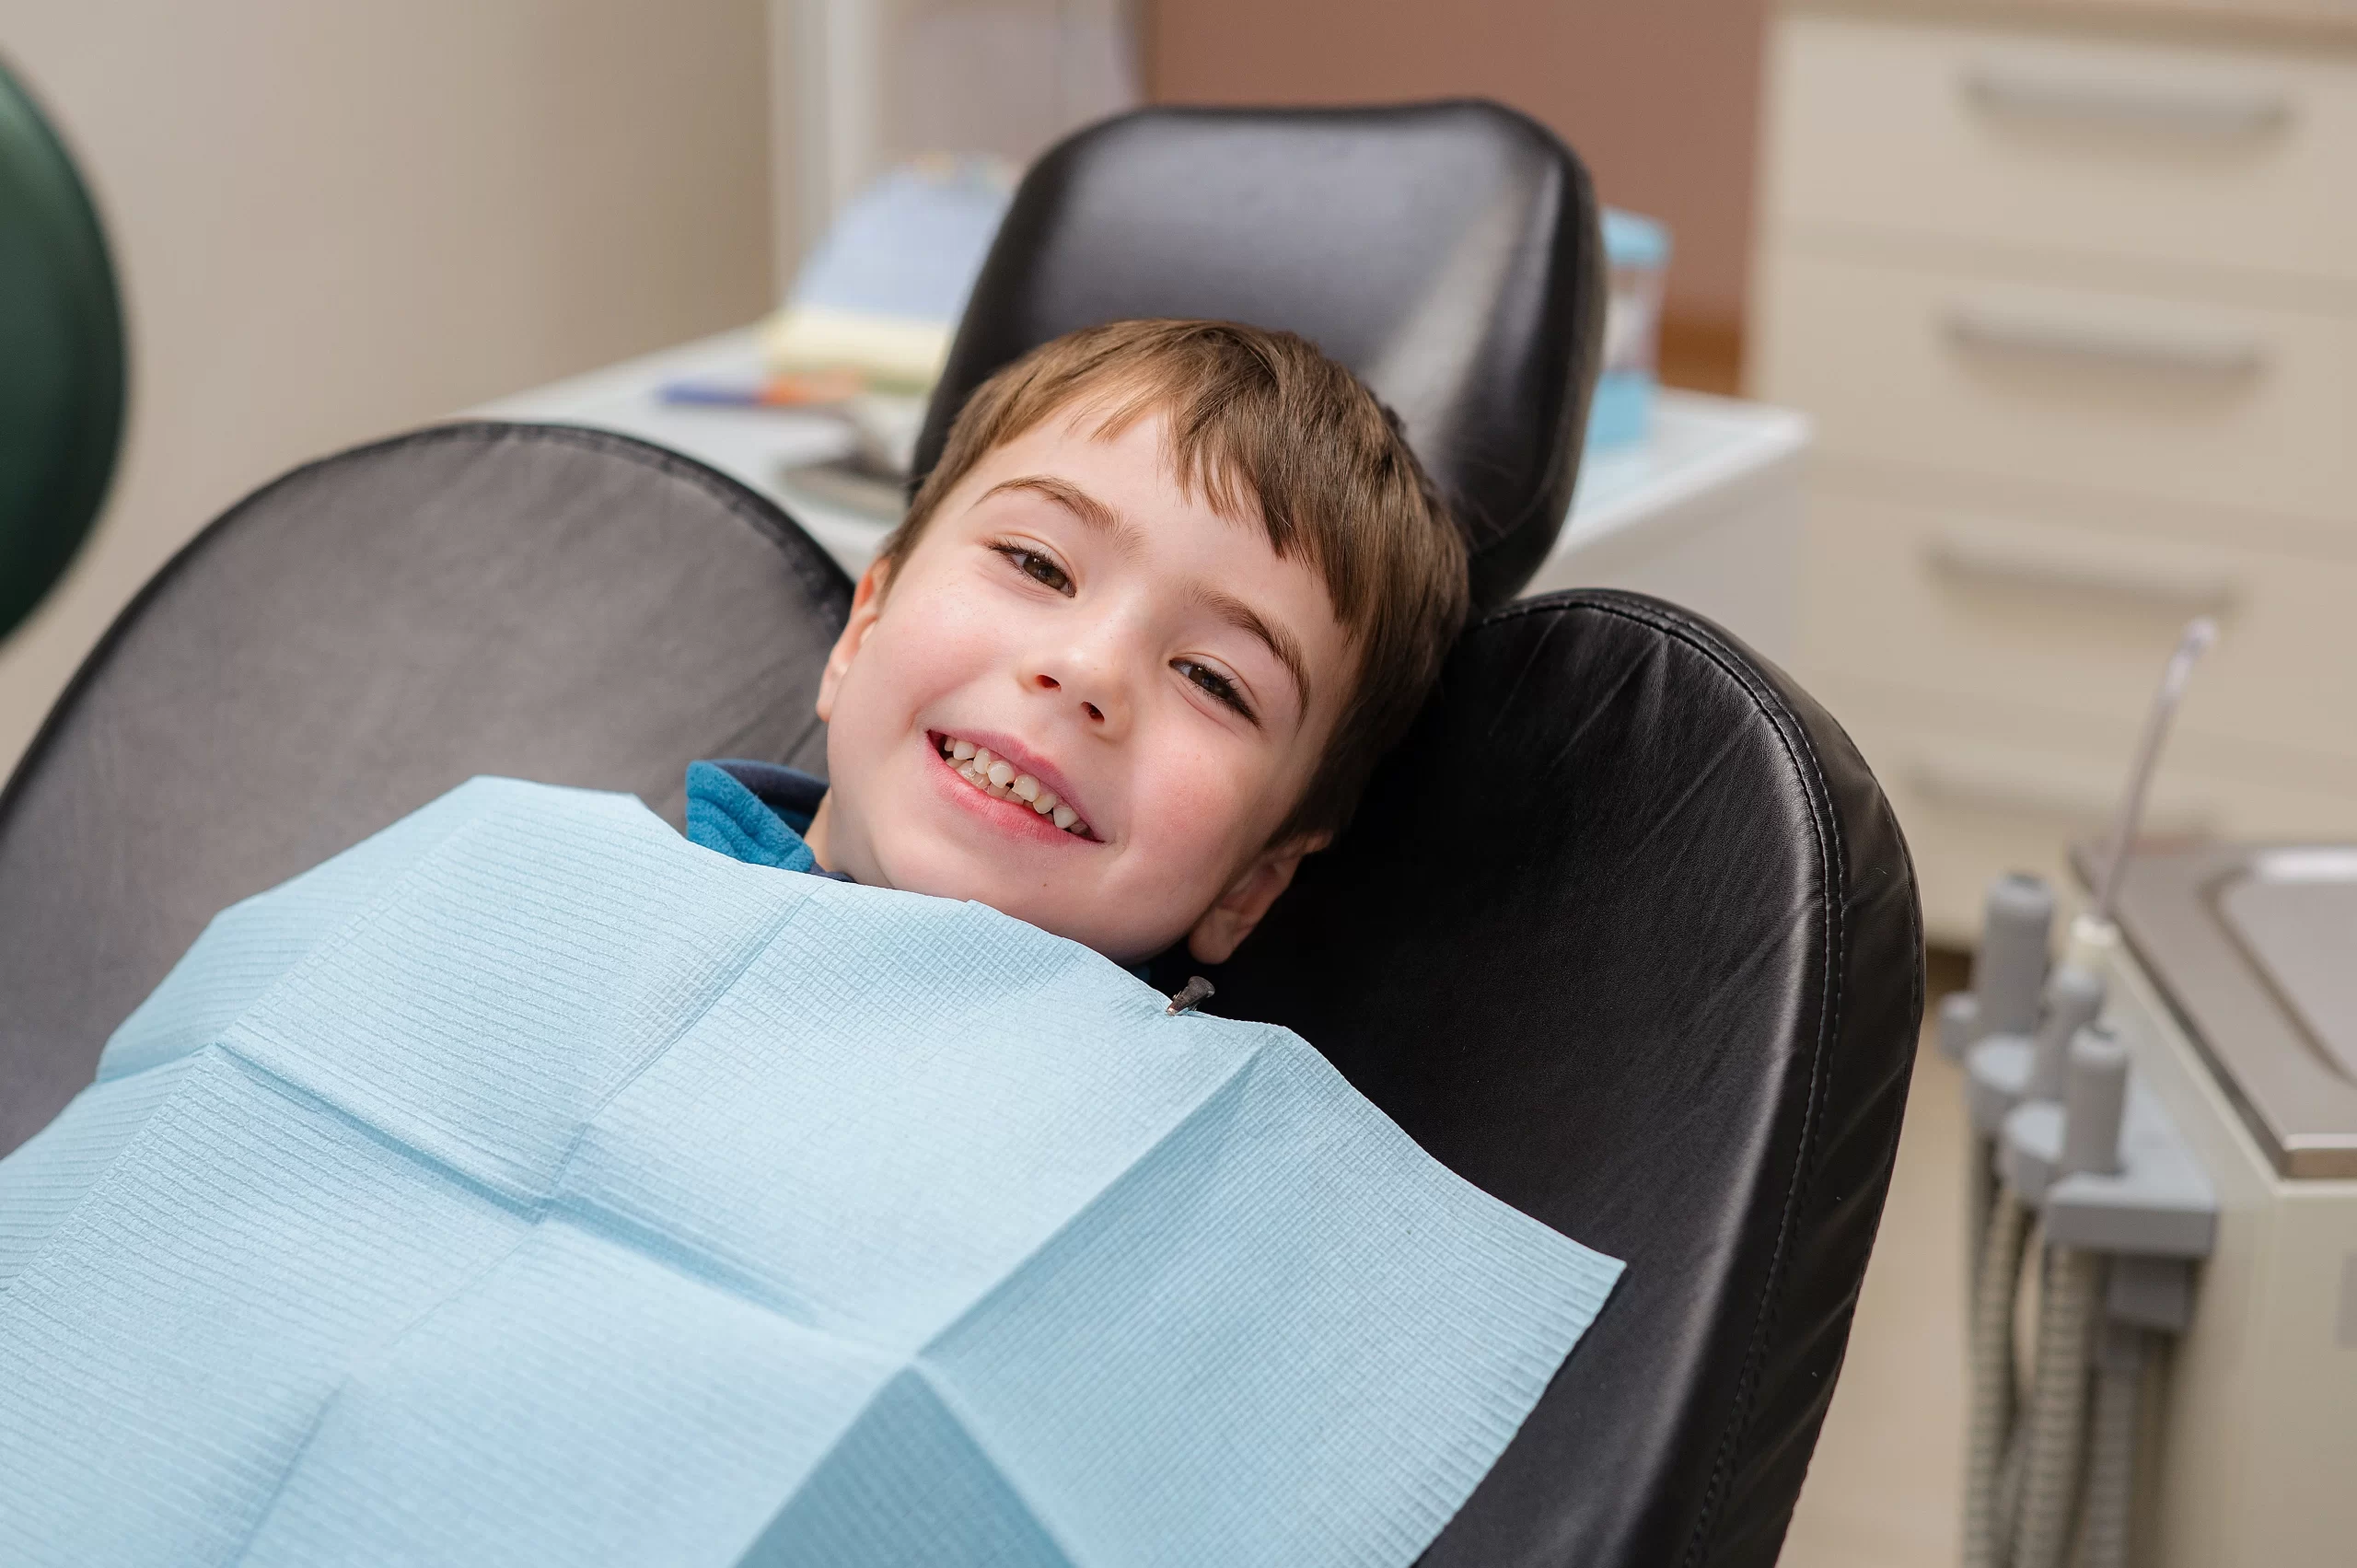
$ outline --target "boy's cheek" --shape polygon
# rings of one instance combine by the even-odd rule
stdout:
[[[942,697],[988,667],[998,654],[1001,638],[963,606],[954,604],[909,607],[918,612],[880,624],[863,650],[862,673],[867,677],[862,701],[900,707],[911,719],[921,706]]]
[[[1265,780],[1245,776],[1242,769],[1201,758],[1194,767],[1167,766],[1144,771],[1156,784],[1135,805],[1133,820],[1153,826],[1136,837],[1148,877],[1166,888],[1224,888],[1228,868],[1260,847],[1272,823],[1260,822],[1267,812]]]

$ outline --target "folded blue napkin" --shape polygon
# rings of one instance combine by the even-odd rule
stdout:
[[[224,912],[108,1045],[98,1082],[0,1167],[0,1560],[12,1564],[1406,1564],[1490,1467],[1603,1302],[1620,1268],[1479,1191],[1429,1159],[1297,1037],[1271,1027],[1165,1012],[1163,998],[1105,958],[986,909],[745,865],[683,841],[631,798],[480,779],[301,877]]]

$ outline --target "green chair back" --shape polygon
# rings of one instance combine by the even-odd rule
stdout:
[[[64,572],[96,518],[111,476],[122,427],[126,386],[126,345],[115,279],[97,213],[62,143],[14,76],[0,64],[0,638],[14,631]]]

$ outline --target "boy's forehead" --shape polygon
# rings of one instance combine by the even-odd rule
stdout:
[[[1140,528],[1216,518],[1225,526],[1211,538],[1246,547],[1242,552],[1264,560],[1278,555],[1252,487],[1224,474],[1191,473],[1178,460],[1168,441],[1167,418],[1157,410],[1129,411],[1084,402],[1055,413],[985,452],[969,475],[968,505],[1033,478],[1062,482],[1119,521]]]

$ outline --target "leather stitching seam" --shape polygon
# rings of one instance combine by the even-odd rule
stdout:
[[[1674,619],[1636,596],[1594,589],[1573,590],[1512,605],[1476,622],[1468,634],[1536,614],[1587,610],[1643,624],[1690,646],[1736,680],[1773,729],[1810,803],[1811,825],[1817,837],[1820,876],[1827,878],[1819,1017],[1811,1058],[1802,1125],[1769,1265],[1768,1282],[1738,1374],[1736,1390],[1681,1562],[1691,1568],[1703,1555],[1738,1451],[1748,1432],[1761,1369],[1780,1316],[1789,1260],[1820,1122],[1819,1102],[1841,997],[1841,960],[1847,956],[1843,912],[1847,872],[1837,815],[1813,743],[1804,764],[1792,731],[1806,742],[1805,728],[1771,687],[1703,627]]]

